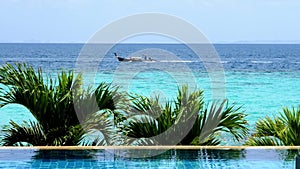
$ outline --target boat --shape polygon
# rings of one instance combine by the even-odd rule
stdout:
[[[157,60],[155,60],[150,57],[144,56],[144,58],[140,57],[134,57],[126,58],[118,56],[117,53],[114,53],[114,56],[119,60],[117,61],[124,62],[153,62]]]

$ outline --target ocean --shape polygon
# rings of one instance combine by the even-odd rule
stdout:
[[[50,74],[57,73],[62,69],[66,70],[77,69],[81,63],[80,57],[83,57],[89,68],[87,72],[87,82],[91,82],[89,78],[92,78],[92,85],[96,85],[103,81],[112,83],[125,87],[121,90],[147,95],[161,94],[163,99],[170,100],[176,96],[177,87],[182,81],[191,86],[195,83],[199,89],[204,89],[205,102],[213,100],[213,88],[211,82],[216,79],[210,78],[208,71],[203,63],[199,58],[187,45],[181,44],[122,44],[114,45],[110,50],[102,50],[94,56],[100,55],[102,52],[106,54],[100,56],[101,60],[93,58],[93,53],[81,53],[85,44],[19,44],[12,43],[8,44],[0,44],[0,65],[4,65],[5,63],[26,62],[36,67],[40,67],[46,72]],[[283,106],[291,107],[300,105],[300,45],[296,44],[214,44],[213,46],[217,52],[224,71],[226,96],[230,103],[234,103],[245,111],[251,129],[253,129],[257,120],[265,117],[277,115]],[[0,109],[0,128],[4,128],[12,120],[19,122],[33,118],[29,111],[19,105],[9,105]],[[121,63],[117,61],[113,54],[115,52],[122,57],[141,56],[149,56],[160,62],[133,62]],[[102,47],[96,44],[96,52]]]

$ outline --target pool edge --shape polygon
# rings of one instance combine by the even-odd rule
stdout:
[[[300,146],[38,146],[26,147],[6,146],[0,146],[0,150],[10,149],[13,150],[18,150],[18,149],[22,150],[27,149],[48,150],[91,150],[112,149],[141,149],[176,149],[181,150],[179,149],[186,150],[208,149],[223,150],[233,150],[254,149],[264,149],[285,150],[296,150],[300,149]]]

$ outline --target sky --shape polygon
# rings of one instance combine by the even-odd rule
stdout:
[[[213,43],[300,43],[300,0],[0,0],[0,43],[29,42],[60,43],[85,43],[92,37],[94,33],[109,24],[121,18],[135,14],[150,12],[168,14],[178,17],[188,22],[193,25],[200,31]],[[127,39],[126,42],[139,43],[149,43],[172,42],[172,40],[164,37],[156,36],[141,36]]]

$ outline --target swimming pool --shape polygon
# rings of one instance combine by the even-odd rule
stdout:
[[[248,149],[174,149],[168,150],[156,156],[143,158],[133,158],[126,156],[121,156],[121,154],[145,154],[146,156],[161,150],[155,149],[78,149],[74,150],[70,149],[50,149],[27,148],[23,149],[15,148],[0,148],[0,168],[123,168],[178,168],[201,168],[205,169],[216,168],[226,168],[241,169],[245,168],[250,169],[264,168],[277,169],[288,168],[295,169],[295,154],[300,150],[265,149],[256,149],[254,148]]]

